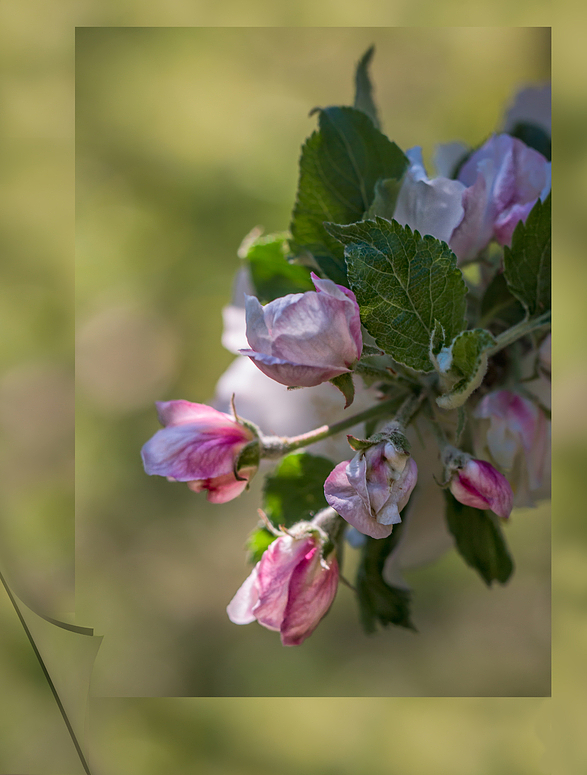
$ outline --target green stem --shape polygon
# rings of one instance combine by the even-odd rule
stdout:
[[[389,415],[397,407],[398,400],[395,398],[384,401],[361,412],[331,425],[325,425],[303,434],[292,437],[266,437],[262,439],[261,458],[277,458],[346,430],[362,422],[381,416]],[[404,426],[408,423],[420,404],[423,394],[409,396],[400,407],[396,417],[401,416],[400,424]]]
[[[515,325],[496,337],[496,344],[487,351],[488,356],[492,356],[522,337],[533,331],[550,323],[550,318],[551,314],[549,310],[533,320],[525,320]]]

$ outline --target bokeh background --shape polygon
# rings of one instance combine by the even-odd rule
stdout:
[[[315,124],[306,114],[313,105],[351,101],[353,64],[372,41],[378,48],[372,71],[386,131],[402,146],[421,143],[429,157],[434,142],[458,139],[476,142],[498,123],[505,104],[519,84],[540,82],[549,75],[548,35],[543,29],[352,29],[232,30],[80,29],[77,49],[78,235],[78,502],[75,619],[104,636],[94,667],[90,733],[95,772],[156,773],[161,771],[243,773],[305,770],[318,773],[384,772],[548,772],[550,759],[580,764],[580,754],[572,748],[581,715],[573,711],[550,732],[548,689],[548,513],[543,509],[518,514],[507,534],[519,568],[510,588],[490,591],[452,554],[408,577],[417,590],[414,611],[421,635],[392,631],[368,639],[360,633],[351,596],[340,594],[332,612],[302,649],[281,649],[271,634],[254,625],[239,629],[224,619],[224,606],[247,572],[242,547],[257,505],[258,489],[220,511],[178,486],[144,476],[136,451],[155,429],[152,400],[182,396],[206,402],[232,356],[220,348],[220,308],[227,302],[240,239],[256,223],[269,230],[286,228],[295,191],[298,148]],[[6,93],[11,145],[2,214],[8,257],[3,309],[10,334],[3,346],[3,567],[22,596],[41,612],[73,618],[73,540],[68,375],[71,365],[71,281],[67,219],[71,211],[70,95],[73,40],[60,32],[64,17],[39,27],[31,60],[18,56],[19,18],[6,18],[4,56],[14,66]],[[577,683],[586,634],[575,622],[585,610],[584,547],[580,542],[581,510],[573,508],[572,487],[587,458],[583,438],[586,424],[580,405],[587,383],[584,346],[573,344],[572,330],[580,321],[584,273],[579,238],[563,228],[557,233],[558,381],[555,485],[560,521],[555,530],[555,678],[562,687]],[[38,668],[9,605],[2,602],[0,772],[80,772]],[[572,147],[584,122],[569,78],[558,97],[561,170],[572,160],[571,203],[560,215],[561,223],[578,213],[584,185]],[[236,695],[303,695],[298,700],[229,698]],[[521,695],[520,699],[477,699],[474,695]],[[351,699],[303,699],[319,695],[349,695]],[[42,746],[26,745],[34,734]]]
[[[352,103],[354,64],[372,42],[377,46],[372,70],[384,127],[401,148],[422,145],[429,157],[436,143],[459,139],[474,145],[499,126],[504,109],[520,86],[549,80],[550,38],[549,29],[199,29],[79,29],[76,38],[77,312],[77,536],[76,611],[104,637],[93,673],[97,695],[230,696],[545,696],[550,693],[549,550],[548,506],[517,513],[507,532],[519,570],[509,587],[491,590],[451,551],[437,564],[408,575],[415,589],[414,617],[421,635],[394,629],[369,638],[361,632],[352,593],[343,587],[329,616],[302,648],[283,649],[274,635],[257,626],[234,627],[224,609],[247,574],[242,543],[256,523],[261,475],[248,494],[218,507],[163,478],[143,475],[139,448],[158,428],[153,402],[181,397],[206,404],[212,398],[216,381],[235,357],[220,346],[221,310],[230,298],[240,240],[257,224],[272,232],[287,228],[296,192],[299,148],[316,123],[307,113],[317,105]]]

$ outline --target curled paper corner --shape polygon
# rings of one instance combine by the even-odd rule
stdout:
[[[91,775],[85,752],[87,748],[87,717],[90,695],[90,682],[94,664],[103,636],[95,635],[94,629],[58,620],[35,611],[19,598],[0,572],[0,580],[24,630],[58,707],[84,772]]]

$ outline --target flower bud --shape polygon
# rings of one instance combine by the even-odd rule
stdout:
[[[486,395],[477,406],[474,412],[476,418],[485,422],[477,423],[474,442],[476,453],[481,457],[488,457],[498,468],[507,473],[515,495],[515,506],[528,506],[533,505],[532,491],[537,491],[541,484],[549,449],[549,424],[542,410],[532,401],[518,394],[508,390],[499,390]]]
[[[408,453],[407,439],[396,432],[359,451],[351,461],[344,461],[335,467],[325,482],[324,491],[327,502],[344,519],[361,532],[374,538],[383,538],[390,535],[394,524],[401,522],[399,513],[406,505],[417,480],[417,465]]]
[[[329,540],[325,532],[309,522],[300,522],[277,537],[269,546],[256,566],[237,592],[227,608],[229,619],[236,624],[247,624],[256,620],[267,629],[280,631],[283,646],[299,645],[313,632],[332,604],[337,590],[339,571],[335,550],[325,558],[322,551]]]
[[[455,498],[464,505],[483,510],[489,509],[502,518],[508,518],[511,512],[513,504],[513,492],[506,478],[489,463],[466,456],[466,462],[461,466],[453,468],[449,488]]]
[[[224,503],[240,495],[257,469],[259,454],[257,436],[251,428],[227,415],[208,406],[181,400],[156,403],[160,421],[165,427],[154,435],[143,447],[141,453],[146,474],[165,476],[171,480],[185,482],[195,492],[208,491],[207,499],[213,503]]]
[[[321,280],[313,272],[311,277],[317,290],[298,294],[290,294],[272,301],[263,307],[255,297],[247,296],[246,303],[247,339],[251,348],[240,350],[240,354],[247,355],[264,374],[284,385],[311,387],[351,371],[351,366],[361,357],[362,347],[359,308],[352,291],[329,280]]]

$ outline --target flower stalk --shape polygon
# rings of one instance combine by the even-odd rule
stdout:
[[[397,398],[387,400],[375,405],[370,408],[331,425],[325,425],[294,437],[280,437],[276,436],[262,437],[261,442],[261,458],[270,459],[276,459],[346,430],[362,422],[379,417],[384,417],[392,412],[397,405]],[[424,390],[419,394],[410,395],[399,408],[392,423],[397,427],[405,428],[417,410],[424,396]]]
[[[550,325],[551,312],[549,310],[533,320],[524,320],[508,329],[496,337],[496,344],[487,351],[488,357],[494,355],[517,340],[526,335],[545,326]]]

